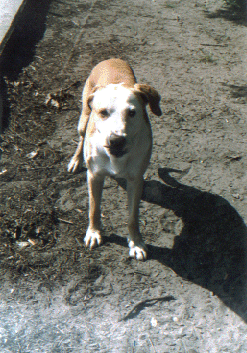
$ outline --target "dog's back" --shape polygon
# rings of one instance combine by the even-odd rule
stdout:
[[[97,65],[94,68],[91,72],[89,79],[89,85],[92,90],[96,85],[100,87],[104,87],[110,84],[116,84],[123,83],[127,86],[133,87],[136,81],[133,70],[128,64],[128,63],[120,59],[115,58],[107,60],[101,62]]]

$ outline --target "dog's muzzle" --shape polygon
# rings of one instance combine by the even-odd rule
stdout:
[[[127,142],[126,137],[115,134],[111,134],[108,140],[108,145],[106,146],[105,147],[109,149],[110,154],[116,157],[121,157],[125,154],[127,153],[126,144]]]

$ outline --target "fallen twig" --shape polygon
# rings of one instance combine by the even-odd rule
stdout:
[[[68,220],[63,219],[61,218],[57,218],[59,221],[67,224],[72,224],[73,226],[74,223]]]
[[[151,337],[149,335],[149,339],[153,348],[154,352],[157,353],[157,352],[152,341]]]
[[[78,240],[79,239],[75,237],[76,242],[77,242],[80,247],[83,247],[83,244]]]
[[[228,45],[213,44],[201,44],[203,43],[199,44],[203,46],[208,46],[221,47],[228,47]]]
[[[175,300],[176,299],[172,296],[168,296],[164,297],[160,297],[146,300],[138,302],[123,318],[118,321],[126,321],[133,318],[139,314],[141,310],[142,310],[147,306],[152,306],[156,304],[158,302]]]

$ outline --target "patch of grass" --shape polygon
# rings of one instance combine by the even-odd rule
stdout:
[[[206,63],[216,63],[216,61],[213,56],[210,52],[207,52],[207,53],[202,50],[200,51],[202,52],[204,56],[198,60],[201,62]]]
[[[166,9],[167,8],[174,9],[175,8],[177,4],[172,2],[167,1],[165,4]]]
[[[213,59],[212,55],[208,54],[209,55],[204,55],[206,56],[202,58],[201,57],[200,62],[207,63],[213,63],[217,62]]]

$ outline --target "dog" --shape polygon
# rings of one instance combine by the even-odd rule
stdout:
[[[139,203],[141,198],[143,186],[143,177],[150,160],[152,148],[152,134],[150,122],[146,110],[146,105],[149,104],[151,111],[159,117],[162,113],[160,107],[160,95],[154,88],[145,84],[138,84],[133,71],[127,62],[114,58],[100,62],[93,69],[85,84],[82,97],[82,112],[78,123],[79,141],[77,149],[68,166],[68,172],[76,172],[82,163],[83,157],[87,167],[87,179],[89,195],[89,224],[84,241],[86,247],[92,248],[102,243],[101,226],[101,211],[100,206],[104,180],[106,176],[126,179],[127,183],[128,210],[129,214],[128,226],[129,234],[128,241],[130,257],[142,260],[147,259],[147,248],[140,235],[138,218],[139,210]]]

